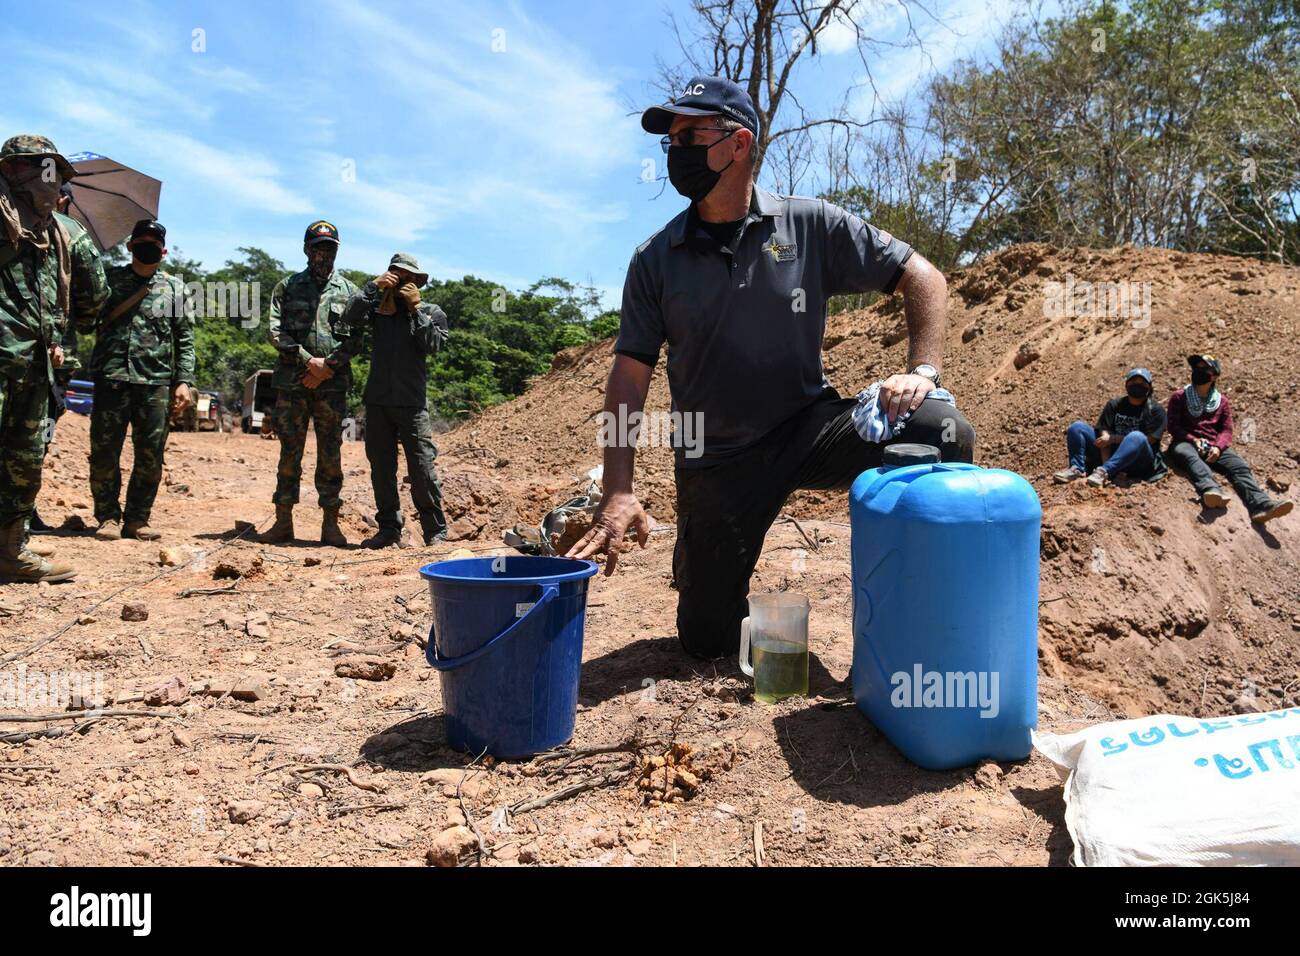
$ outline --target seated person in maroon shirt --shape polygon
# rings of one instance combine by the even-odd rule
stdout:
[[[1221,369],[1220,361],[1210,355],[1193,355],[1188,358],[1193,380],[1184,389],[1174,392],[1168,403],[1168,429],[1172,438],[1170,453],[1173,460],[1185,468],[1205,508],[1227,508],[1228,501],[1213,473],[1214,469],[1226,475],[1243,499],[1254,523],[1262,524],[1291,512],[1293,504],[1290,500],[1274,501],[1262,490],[1245,461],[1230,448],[1233,435],[1233,419],[1228,398],[1216,389]]]

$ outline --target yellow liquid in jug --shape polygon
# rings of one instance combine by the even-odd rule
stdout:
[[[770,704],[794,696],[806,696],[808,692],[808,653],[807,646],[788,642],[759,639],[751,642],[751,654],[755,685],[755,699]]]

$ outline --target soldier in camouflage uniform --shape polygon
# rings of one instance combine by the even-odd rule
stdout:
[[[185,296],[183,280],[159,269],[165,250],[166,228],[154,220],[140,220],[133,229],[128,244],[133,262],[106,270],[111,295],[100,316],[93,322],[80,323],[79,331],[97,333],[90,366],[95,388],[91,422],[90,484],[99,526],[94,536],[102,541],[126,538],[157,540],[160,536],[148,523],[162,475],[172,405],[183,406],[189,403],[195,368],[193,309]],[[135,461],[122,509],[120,457],[129,424]]]
[[[56,422],[67,410],[63,398],[70,384],[82,367],[79,357],[76,324],[79,317],[94,318],[108,297],[108,288],[101,258],[93,240],[82,224],[67,214],[71,199],[70,187],[65,183],[62,189],[55,218],[66,228],[72,240],[72,291],[73,314],[69,316],[61,342],[63,361],[54,371],[56,388],[51,393],[50,417]],[[48,534],[54,530],[42,522],[34,508],[29,524],[30,534]],[[28,540],[28,549],[46,556],[53,553],[53,549]],[[51,429],[51,444],[55,436]]]
[[[47,138],[20,134],[0,145],[0,582],[57,582],[71,579],[77,572],[69,565],[34,554],[26,547],[27,525],[39,491],[45,448],[52,423],[48,412],[55,367],[63,362],[60,344],[70,313],[94,303],[98,255],[92,247],[78,246],[75,256],[90,272],[75,284],[73,262],[79,241],[54,214],[61,186],[76,173]],[[77,296],[87,296],[74,304],[74,284]]]
[[[276,522],[259,540],[274,544],[294,540],[292,510],[298,502],[304,449],[309,422],[314,422],[317,445],[315,484],[323,514],[320,542],[342,548],[348,544],[338,524],[343,478],[341,456],[342,432],[351,380],[351,361],[361,341],[343,321],[344,306],[357,287],[333,267],[339,244],[338,228],[327,221],[309,224],[303,240],[309,267],[279,282],[272,293],[269,317],[271,340],[280,354],[272,379],[278,395],[272,418],[281,444],[277,486],[273,499],[276,506]]]
[[[446,539],[447,528],[435,466],[436,454],[427,406],[427,358],[437,353],[448,338],[448,320],[439,306],[421,301],[420,288],[429,280],[413,256],[400,252],[392,257],[389,268],[349,301],[345,316],[349,325],[360,330],[371,343],[372,359],[364,397],[366,412],[366,449],[377,510],[378,532],[363,544],[370,549],[402,544],[403,519],[397,481],[397,454],[399,443],[404,450],[412,497],[421,522],[425,545]]]

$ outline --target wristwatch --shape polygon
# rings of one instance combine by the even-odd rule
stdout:
[[[927,364],[921,364],[911,369],[910,374],[918,375],[931,380],[936,388],[941,387],[941,376],[939,371],[934,366]]]

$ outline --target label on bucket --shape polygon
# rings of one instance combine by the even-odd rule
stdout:
[[[535,606],[535,602],[528,602],[526,603],[517,603],[515,606],[515,614],[516,618],[521,618],[530,610]]]

